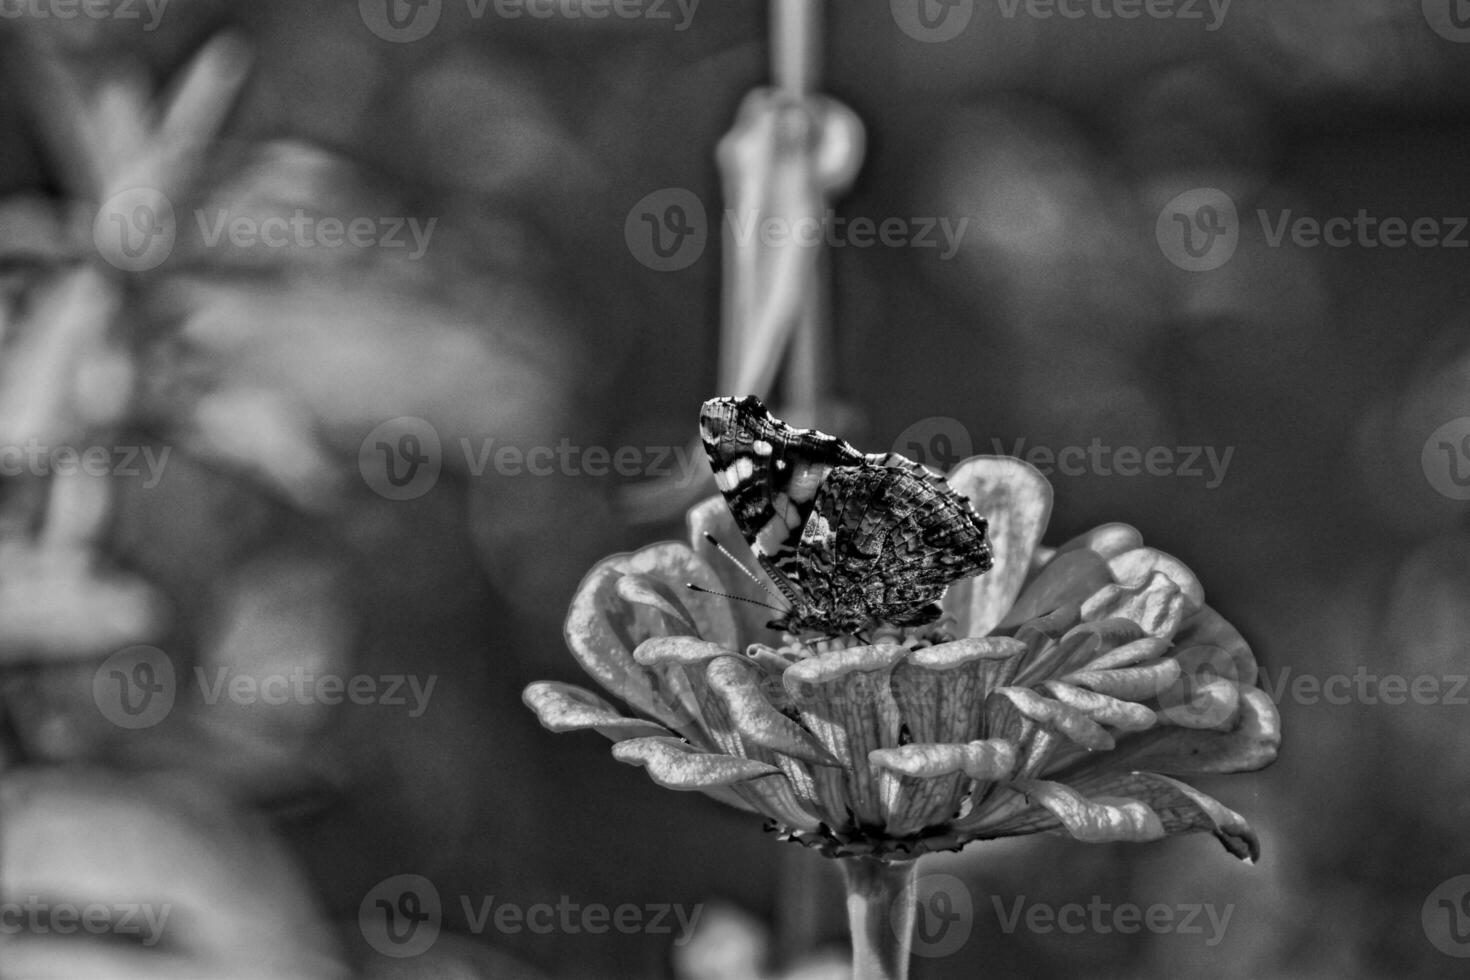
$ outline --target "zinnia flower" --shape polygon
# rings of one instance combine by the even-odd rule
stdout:
[[[708,500],[689,512],[690,545],[670,541],[606,559],[593,568],[576,592],[564,628],[569,647],[586,672],[638,714],[630,718],[597,694],[569,684],[542,681],[526,688],[524,700],[553,732],[592,728],[614,740],[613,757],[642,767],[663,787],[698,791],[768,818],[773,830],[831,856],[907,861],[929,851],[958,849],[968,841],[1059,830],[1085,842],[1144,841],[1195,831],[1210,831],[1235,857],[1256,859],[1258,840],[1243,817],[1174,776],[1256,770],[1273,761],[1279,742],[1278,714],[1256,682],[1256,661],[1241,635],[1205,602],[1201,584],[1181,561],[1144,545],[1134,527],[1104,525],[1053,550],[1039,546],[1051,508],[1051,487],[1033,468],[1013,458],[977,457],[960,464],[948,479],[988,521],[996,561],[989,573],[952,585],[943,603],[947,615],[935,626],[860,641],[849,636],[806,642],[768,629],[761,591],[707,537],[733,548],[741,540],[722,498]]]

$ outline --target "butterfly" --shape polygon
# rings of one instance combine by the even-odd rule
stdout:
[[[772,415],[756,396],[715,398],[703,403],[700,419],[701,436],[719,489],[753,554],[789,604],[784,616],[769,625],[790,633],[855,634],[884,624],[908,628],[932,623],[942,614],[938,602],[953,581],[988,571],[994,559],[986,537],[987,523],[941,476],[896,453],[864,454],[840,438],[812,429],[794,428]]]

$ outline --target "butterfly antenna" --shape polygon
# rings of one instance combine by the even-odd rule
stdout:
[[[772,591],[769,583],[754,572],[730,550],[720,543],[720,539],[708,532],[704,532],[704,537],[716,551],[728,558],[729,562],[743,573],[750,580],[760,586],[760,591],[774,599],[785,599],[784,595]],[[769,610],[775,610],[779,613],[789,613],[789,608],[776,605],[768,605],[764,602],[757,602],[752,599],[744,599],[757,605],[763,605]],[[731,599],[739,599],[738,595],[732,595]]]
[[[686,583],[686,587],[692,591],[738,601],[744,602],[780,613],[785,613],[787,610],[750,598],[719,592],[701,587],[693,583]]]

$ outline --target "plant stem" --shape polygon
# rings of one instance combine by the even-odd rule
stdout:
[[[853,980],[903,980],[907,977],[915,915],[916,861],[884,862],[868,858],[854,857],[841,860],[847,891],[847,906],[853,953]]]

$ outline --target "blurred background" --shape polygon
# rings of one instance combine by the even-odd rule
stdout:
[[[611,759],[597,736],[551,737],[518,700],[531,679],[577,680],[560,619],[580,576],[597,557],[682,532],[679,511],[627,491],[655,479],[713,488],[690,446],[699,402],[716,393],[722,202],[713,151],[745,93],[768,79],[766,6],[748,2],[0,0],[0,900],[108,906],[107,936],[0,931],[0,976],[755,978],[841,976],[845,921],[832,869],[702,796],[669,793]],[[961,945],[916,958],[916,977],[1303,978],[1462,976],[1470,947],[1470,755],[1470,537],[1470,229],[1470,6],[1458,0],[1076,0],[867,0],[828,5],[824,88],[866,123],[867,164],[837,215],[901,223],[878,245],[849,230],[831,250],[829,379],[850,420],[842,434],[866,450],[1020,454],[1044,469],[1057,490],[1049,542],[1116,520],[1187,562],[1254,647],[1287,734],[1274,768],[1200,786],[1249,817],[1263,837],[1264,860],[1245,868],[1200,836],[1138,848],[1045,838],[973,847],[924,866],[960,879],[973,902]],[[698,925],[538,932],[484,910],[558,904],[700,909]],[[1023,903],[1199,908],[1198,928],[1040,930],[1006,916]],[[637,232],[688,201],[693,245],[671,259]],[[443,929],[411,957],[367,925],[382,911]],[[128,902],[174,909],[162,942],[120,927]],[[442,908],[383,898],[407,874]]]

